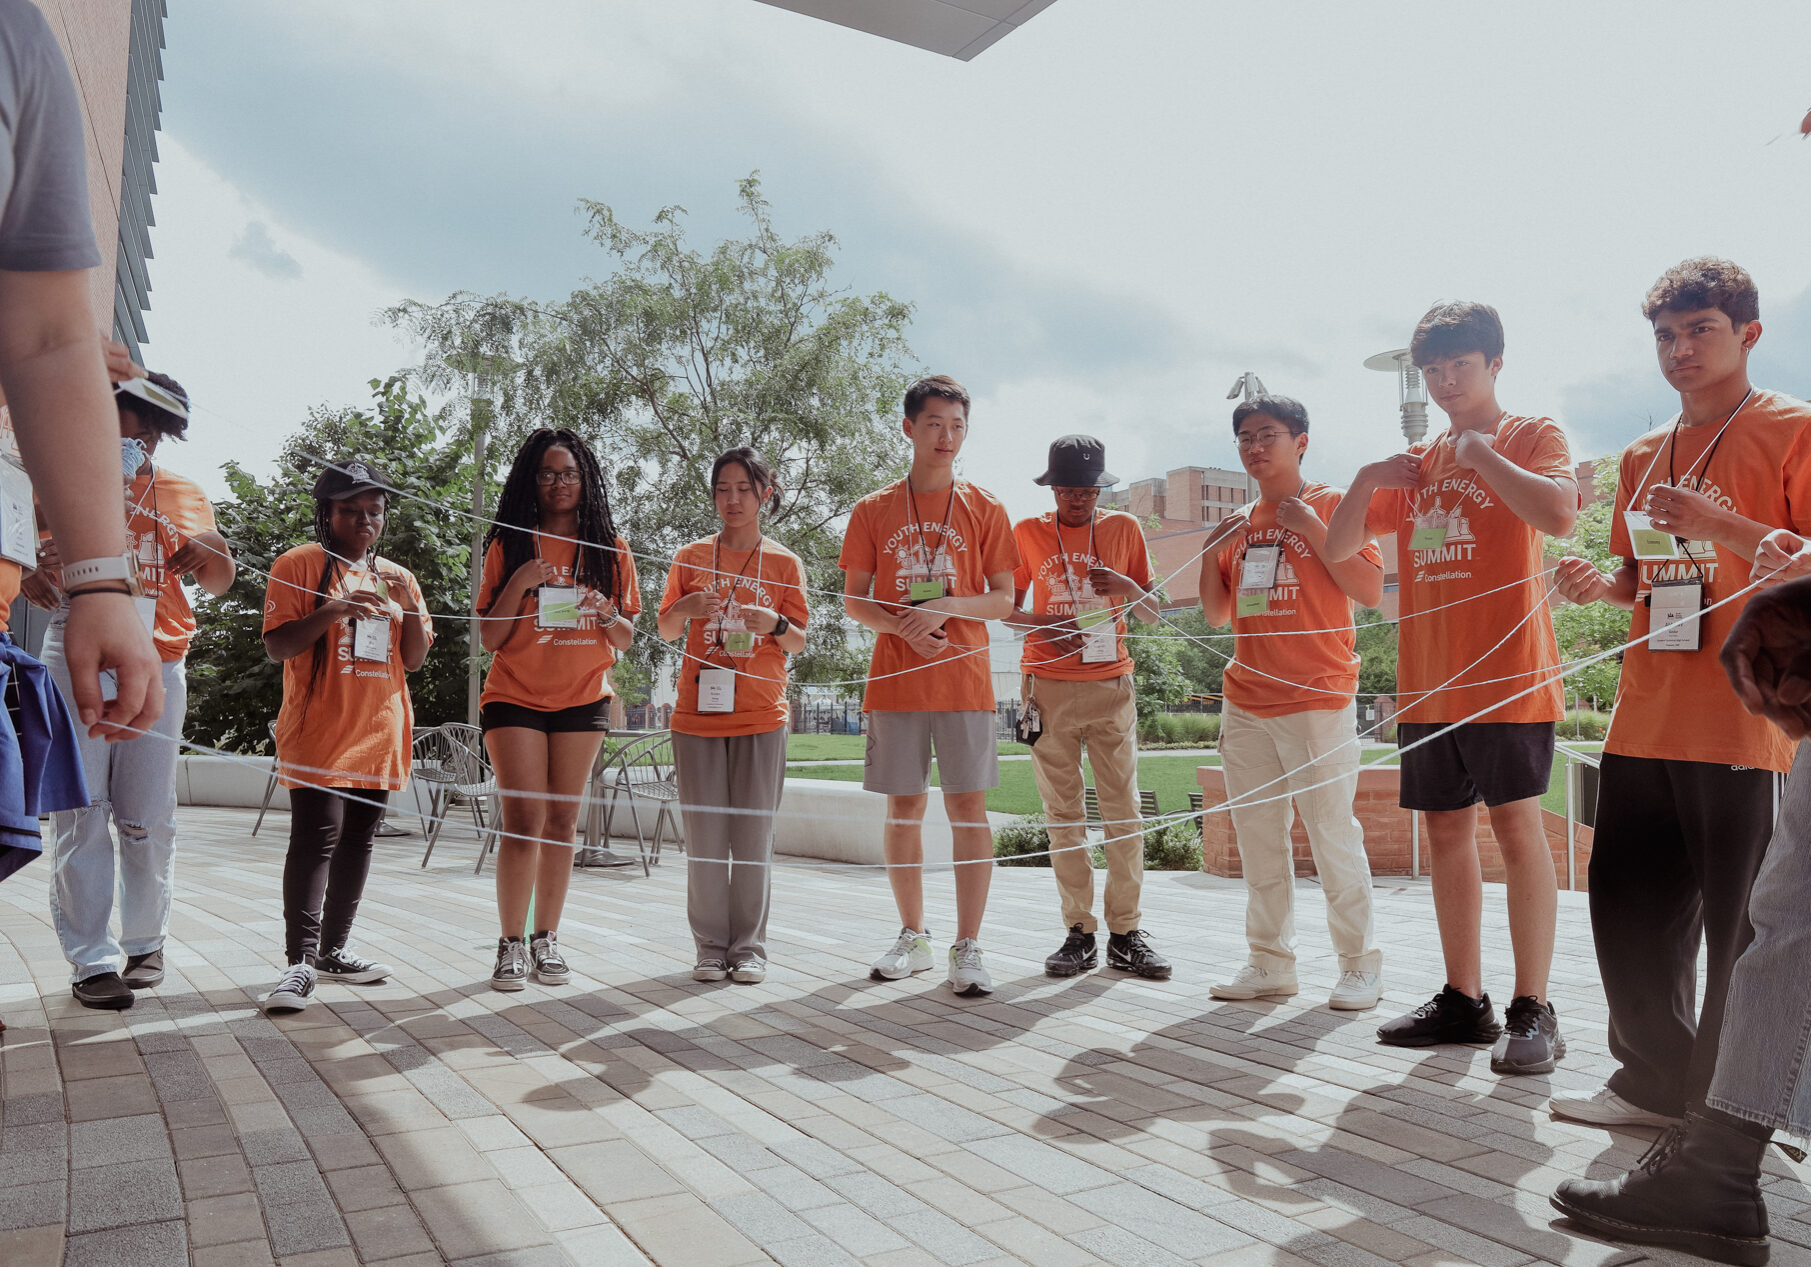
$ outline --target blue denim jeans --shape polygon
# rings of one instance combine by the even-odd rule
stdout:
[[[53,813],[51,915],[74,981],[121,968],[121,957],[161,949],[166,936],[172,899],[175,845],[175,764],[186,708],[186,669],[183,660],[161,665],[166,705],[150,734],[112,744],[80,734],[81,755],[91,799],[89,808]],[[60,612],[47,633],[42,655],[65,699],[74,700],[62,643],[63,623]],[[116,885],[120,918],[119,937],[111,929]],[[117,869],[110,820],[119,832]]]
[[[1718,1062],[1705,1102],[1714,1109],[1803,1138],[1811,1138],[1811,1080],[1806,1077],[1807,1056],[1811,1053],[1811,902],[1811,743],[1800,745],[1781,800],[1776,828],[1752,890],[1749,912],[1755,938],[1734,966],[1729,989]]]

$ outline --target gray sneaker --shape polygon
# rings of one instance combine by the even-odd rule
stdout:
[[[561,985],[569,983],[572,973],[558,946],[557,931],[550,931],[544,936],[535,936],[530,943],[530,954],[535,979],[543,985]]]
[[[709,957],[699,960],[692,973],[693,980],[700,982],[719,982],[725,980],[729,973],[729,966],[723,958]]]
[[[731,979],[737,983],[754,984],[764,981],[766,974],[766,965],[764,961],[751,956],[736,963],[730,973]]]
[[[930,969],[934,963],[927,931],[917,931],[902,927],[894,946],[874,962],[870,975],[875,980],[897,980]]]
[[[523,989],[528,978],[529,966],[527,947],[521,939],[499,938],[496,963],[491,979],[492,988],[501,991],[519,991]]]
[[[946,982],[957,996],[977,996],[993,992],[993,982],[982,961],[982,953],[977,940],[971,938],[959,940],[951,946],[949,953],[949,970]]]
[[[263,1002],[263,1008],[266,1012],[277,1011],[301,1011],[314,1001],[317,976],[315,968],[305,963],[297,963],[287,967],[276,985]]]

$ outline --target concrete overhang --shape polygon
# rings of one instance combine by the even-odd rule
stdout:
[[[961,60],[970,60],[1051,5],[1056,0],[760,0],[764,3]]]

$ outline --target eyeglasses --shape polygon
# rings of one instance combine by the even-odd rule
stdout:
[[[1266,428],[1253,433],[1240,433],[1237,437],[1237,446],[1241,451],[1259,448],[1268,448],[1288,432],[1275,428]]]
[[[1084,500],[1088,501],[1097,500],[1101,492],[1098,487],[1076,488],[1058,487],[1053,490],[1056,496],[1072,500]]]
[[[536,472],[536,480],[539,485],[550,486],[557,483],[572,486],[582,484],[582,472],[574,470],[560,471],[543,469]]]

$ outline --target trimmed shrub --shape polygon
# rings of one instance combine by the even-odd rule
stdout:
[[[1193,747],[1209,747],[1218,742],[1221,723],[1221,715],[1201,713],[1161,713],[1150,717],[1140,729],[1139,741],[1149,744],[1170,744]]]
[[[999,866],[1051,867],[1051,861],[1048,851],[1051,847],[1051,841],[1040,817],[1031,816],[1020,818],[994,831],[994,854]],[[1020,855],[1037,855],[1026,858]]]
[[[1567,712],[1563,721],[1556,726],[1556,737],[1561,740],[1604,740],[1612,718],[1610,714],[1586,709],[1574,709]]]
[[[1172,821],[1146,832],[1144,842],[1144,866],[1148,870],[1200,871],[1203,864],[1200,838],[1193,820]]]

